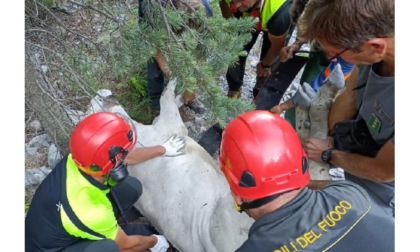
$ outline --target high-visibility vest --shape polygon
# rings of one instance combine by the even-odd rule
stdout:
[[[73,160],[71,154],[68,155],[66,166],[66,176],[63,176],[65,180],[63,193],[66,193],[67,201],[63,200],[59,206],[60,210],[60,215],[63,227],[71,235],[85,239],[94,240],[100,240],[105,238],[115,240],[118,230],[117,221],[115,217],[112,205],[107,196],[109,189],[97,187],[87,180],[82,174]]]
[[[257,30],[262,30],[267,31],[267,24],[276,11],[280,9],[282,5],[287,1],[285,0],[261,0],[260,5],[259,7],[254,9],[250,12],[243,12],[242,15],[243,17],[247,16],[251,16],[255,18],[259,16],[260,20],[257,25]],[[234,13],[238,11],[234,8],[230,8],[230,12]],[[229,7],[232,1],[232,0],[225,0],[228,5]]]

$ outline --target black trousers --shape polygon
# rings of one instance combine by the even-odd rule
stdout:
[[[164,76],[164,75],[156,61],[154,57],[148,61],[147,68],[147,82],[148,92],[150,99],[150,107],[153,109],[159,110],[160,108],[160,98],[162,94],[165,87]]]
[[[240,56],[238,62],[235,66],[230,67],[227,72],[226,77],[230,92],[231,91],[239,91],[243,84],[243,79],[245,72],[245,67],[247,58],[247,54],[246,56]],[[268,33],[263,31],[263,39],[261,51],[260,56],[260,60],[264,58],[271,44],[271,43],[268,37]],[[251,41],[244,46],[244,50],[249,53],[254,45],[261,31],[252,31],[252,37]],[[266,78],[258,78],[257,76],[256,86],[260,86],[258,82],[262,82]]]

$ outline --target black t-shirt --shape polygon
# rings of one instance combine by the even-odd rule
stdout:
[[[78,238],[70,236],[62,226],[61,221],[59,207],[61,199],[63,186],[62,185],[63,177],[66,173],[66,166],[67,156],[60,161],[54,169],[50,172],[39,186],[33,198],[25,219],[25,251],[57,251],[69,245],[78,240]]]
[[[80,222],[76,215],[72,216],[71,207],[69,204],[66,191],[67,165],[68,156],[65,156],[47,176],[38,187],[34,195],[25,219],[25,243],[26,251],[58,251],[74,243],[83,240],[81,238],[71,235],[64,229],[62,222],[60,211],[60,205],[67,209],[66,214],[76,226],[81,227]],[[101,184],[92,177],[85,174],[76,168],[79,173],[93,186],[105,191],[108,189],[105,185]]]
[[[281,36],[288,32],[289,29],[292,23],[290,18],[289,11],[292,2],[291,0],[287,0],[273,15],[269,20],[267,23],[267,29],[269,33],[275,36]]]

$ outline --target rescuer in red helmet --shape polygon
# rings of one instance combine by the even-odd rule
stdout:
[[[161,145],[134,149],[137,139],[136,129],[129,120],[118,114],[107,112],[99,112],[86,117],[76,126],[70,136],[70,153],[62,159],[40,184],[33,198],[25,219],[25,241],[26,251],[66,251],[83,252],[100,251],[106,252],[117,251],[166,251],[169,245],[165,237],[158,234],[154,228],[147,224],[130,223],[141,216],[137,209],[133,206],[142,193],[142,184],[135,178],[128,175],[127,166],[139,163],[158,156],[167,156],[171,157],[183,154],[182,150],[185,145],[185,138],[178,136],[173,136]]]
[[[297,134],[289,122],[277,115],[267,111],[255,110],[240,115],[229,123],[223,133],[219,158],[220,165],[230,187],[238,211],[244,211],[255,220],[249,231],[248,238],[237,251],[261,252],[270,251],[286,252],[293,251],[394,251],[394,219],[386,218],[371,213],[371,203],[368,195],[363,188],[350,181],[334,181],[320,190],[312,190],[307,187],[310,181],[308,166],[308,160]]]

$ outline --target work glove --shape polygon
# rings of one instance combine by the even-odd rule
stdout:
[[[305,82],[301,85],[299,85],[298,89],[292,98],[292,100],[293,104],[298,105],[299,105],[305,108],[309,108],[311,105],[312,100],[315,98],[316,94],[316,93],[313,89],[308,83]]]
[[[150,248],[150,251],[153,252],[166,252],[169,247],[169,244],[165,237],[162,235],[155,235],[155,234],[152,236],[156,236],[158,241],[157,242],[154,247]]]
[[[333,70],[331,72],[329,76],[325,79],[323,83],[332,85],[339,89],[342,89],[345,85],[345,81],[344,74],[341,67],[340,63],[337,63]]]
[[[182,150],[185,146],[185,138],[182,136],[172,135],[169,139],[165,141],[162,145],[165,149],[166,150],[164,155],[170,157],[174,157],[180,155],[185,154]]]

